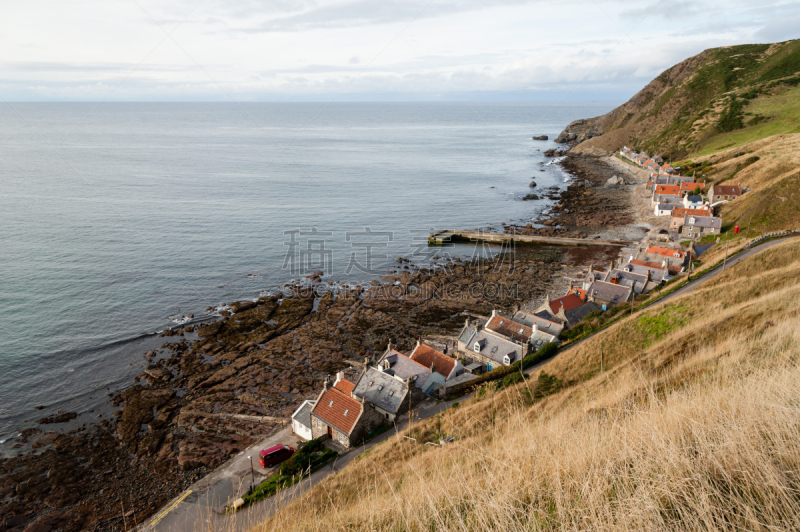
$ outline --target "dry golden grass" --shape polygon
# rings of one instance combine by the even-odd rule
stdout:
[[[791,242],[770,249],[732,268],[687,297],[631,317],[547,364],[543,369],[566,383],[561,391],[535,403],[530,397],[536,379],[500,392],[491,392],[412,429],[420,439],[441,433],[457,436],[454,443],[438,448],[394,437],[330,478],[260,525],[256,530],[426,530],[430,531],[525,530],[724,530],[728,529],[783,530],[800,528],[800,304],[800,244]],[[606,371],[599,373],[601,347]]]

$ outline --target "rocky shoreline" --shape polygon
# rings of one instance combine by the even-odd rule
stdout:
[[[451,336],[463,323],[463,312],[486,314],[494,308],[510,309],[517,303],[543,300],[549,290],[562,284],[563,273],[615,259],[619,247],[517,246],[516,252],[471,261],[441,260],[438,266],[420,268],[398,259],[398,267],[368,288],[359,287],[330,291],[320,274],[288,288],[283,294],[230,304],[230,314],[213,323],[175,329],[162,347],[147,354],[149,365],[128,390],[113,398],[116,420],[62,433],[31,428],[17,439],[23,453],[0,462],[0,531],[46,530],[123,530],[141,522],[192,483],[257,440],[282,427],[301,400],[315,397],[325,376],[358,365],[382,352],[388,343],[407,351],[418,336]],[[589,237],[598,231],[630,224],[624,190],[606,186],[611,168],[597,159],[568,157],[561,164],[576,177],[566,189],[538,192],[559,202],[533,226],[504,225],[508,233]]]

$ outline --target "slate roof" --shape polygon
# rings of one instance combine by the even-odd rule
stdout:
[[[449,377],[456,365],[456,360],[420,342],[412,352],[409,358],[427,368],[431,368],[435,361],[435,371],[445,377]]]
[[[570,310],[565,312],[566,317],[571,324],[575,324],[583,319],[589,314],[594,311],[600,310],[599,306],[593,302],[589,301],[581,305]]]
[[[630,293],[630,288],[626,286],[603,281],[594,281],[589,289],[591,296],[599,300],[608,302],[621,303],[627,301]]]
[[[396,414],[402,404],[408,393],[408,388],[405,382],[400,379],[383,372],[376,368],[368,368],[359,379],[354,388],[353,394],[358,397],[362,397],[367,401],[390,413]]]
[[[335,387],[329,387],[321,396],[312,410],[312,414],[318,417],[328,424],[347,434],[350,434],[362,410],[362,406],[361,402],[344,393],[339,389]]]
[[[403,354],[395,350],[392,350],[381,359],[379,364],[382,365],[388,361],[389,367],[394,373],[394,374],[402,379],[412,378],[417,386],[421,388],[424,382],[430,374],[430,369],[412,360]]]
[[[719,229],[721,228],[721,219],[717,217],[693,216],[688,216],[685,220],[685,226],[692,226],[712,228]]]
[[[636,283],[639,287],[643,288],[648,280],[647,273],[641,272],[635,272],[631,270],[623,269],[615,269],[611,272],[609,272],[603,280],[610,283],[612,278],[616,278],[618,280],[618,284],[624,286],[629,287]]]
[[[659,263],[655,262],[638,259],[633,259],[629,262],[636,266],[640,266],[649,268],[658,269],[663,271],[663,265]],[[670,265],[668,265],[668,273],[673,274],[680,273],[681,268]]]
[[[563,330],[563,324],[551,320],[543,317],[520,310],[515,313],[512,319],[516,322],[532,327],[535,323],[539,330],[557,337],[560,335]]]
[[[681,191],[691,191],[698,187],[700,187],[701,190],[704,189],[704,183],[690,182],[683,182],[680,186]]]
[[[485,327],[490,330],[500,334],[515,341],[528,342],[533,333],[532,328],[520,323],[515,322],[508,318],[496,315],[489,320]]]
[[[470,351],[474,351],[474,343],[481,343],[481,348],[479,353],[483,356],[504,365],[504,358],[506,355],[513,354],[513,362],[520,359],[523,353],[523,347],[515,343],[486,330],[482,330],[477,332],[475,336],[467,346]]]
[[[306,427],[311,428],[311,413],[316,402],[307,400],[292,414],[292,419],[298,421],[302,425]]]

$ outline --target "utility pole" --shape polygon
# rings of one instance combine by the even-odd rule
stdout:
[[[726,243],[725,256],[723,262],[722,268],[722,272],[724,272],[726,264],[727,257],[728,251],[728,242],[726,239]]]
[[[748,229],[745,241],[746,240],[749,238],[749,234],[751,226],[752,220],[752,215],[751,215],[748,226]]]
[[[252,456],[247,457],[250,463],[251,469],[251,485],[249,493],[252,493],[254,490],[254,469],[253,467]]]

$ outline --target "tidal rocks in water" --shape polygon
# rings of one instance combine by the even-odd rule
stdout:
[[[59,413],[40,419],[36,422],[39,424],[45,424],[64,423],[73,420],[77,418],[77,412],[60,412]]]
[[[541,198],[535,194],[528,194],[521,199],[524,201],[537,200]]]
[[[566,154],[566,150],[561,150],[554,148],[547,150],[544,153],[545,156],[552,157],[558,157],[562,156]]]
[[[531,181],[529,185],[530,188],[533,188],[537,186],[536,182],[535,181]]]
[[[548,140],[549,137],[546,135],[540,135],[538,136],[533,136],[532,139],[535,140],[540,141],[544,141]]]

